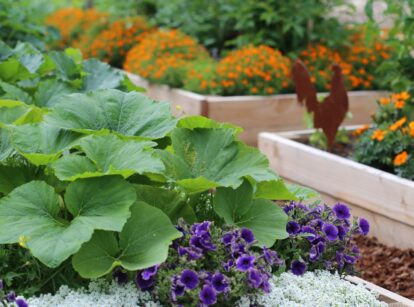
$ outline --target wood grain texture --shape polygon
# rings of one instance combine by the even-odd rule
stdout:
[[[414,301],[413,301],[395,293],[364,280],[358,277],[354,276],[347,276],[346,279],[351,282],[358,285],[361,285],[370,290],[372,290],[376,292],[380,295],[379,298],[380,300],[385,302],[395,307],[400,306],[405,306],[410,307],[414,306]]]
[[[259,137],[259,148],[268,158],[271,166],[279,175],[299,184],[310,187],[334,199],[348,203],[356,209],[354,211],[356,215],[366,216],[372,224],[372,233],[383,243],[402,248],[414,248],[414,182],[399,177],[356,162],[313,148],[290,139],[285,136],[293,137],[295,133],[261,133]],[[310,131],[296,134],[297,137],[303,137]]]

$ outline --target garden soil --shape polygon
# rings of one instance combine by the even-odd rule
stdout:
[[[407,298],[414,300],[414,250],[403,250],[396,248],[386,246],[378,242],[376,238],[360,237],[356,239],[356,245],[360,248],[362,257],[357,263],[357,269],[360,273],[360,277],[377,285],[399,294]]]

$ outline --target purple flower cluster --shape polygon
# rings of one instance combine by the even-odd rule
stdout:
[[[142,290],[145,291],[151,291],[154,289],[155,281],[156,276],[158,271],[159,265],[154,266],[146,269],[142,271],[138,271],[135,278],[136,285]]]
[[[26,301],[22,298],[17,298],[15,292],[12,291],[7,294],[5,294],[4,289],[4,285],[3,280],[0,279],[0,304],[5,305],[3,306],[8,306],[8,303],[13,303],[18,307],[28,307],[28,305]]]
[[[325,205],[306,205],[293,202],[283,208],[290,218],[286,229],[289,234],[289,238],[284,243],[291,246],[278,246],[279,250],[288,251],[293,248],[294,254],[284,253],[285,258],[290,260],[290,268],[292,272],[297,275],[301,275],[308,270],[322,269],[335,270],[342,272],[351,272],[356,261],[359,257],[359,250],[351,242],[353,236],[360,234],[367,235],[369,231],[369,225],[368,221],[362,218],[358,219],[351,219],[350,210],[346,204],[338,203],[331,208]]]
[[[157,267],[138,272],[136,280],[138,287],[144,290],[154,290],[161,301],[166,301],[185,306],[208,306],[216,304],[230,303],[236,301],[240,296],[258,291],[270,292],[269,280],[271,276],[272,267],[284,264],[275,251],[265,248],[254,247],[255,237],[252,231],[246,228],[239,229],[233,228],[220,229],[216,227],[209,221],[204,222],[195,224],[190,227],[184,224],[177,228],[183,233],[183,237],[174,242],[170,251],[170,256],[165,263]],[[162,285],[169,282],[168,296],[163,297],[164,290]],[[154,281],[158,271],[157,282]]]

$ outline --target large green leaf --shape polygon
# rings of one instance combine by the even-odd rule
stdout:
[[[276,204],[269,200],[263,199],[253,199],[253,188],[246,180],[240,187],[235,190],[231,188],[218,188],[215,194],[213,202],[214,208],[218,215],[222,217],[227,224],[248,228],[252,230],[259,244],[257,245],[271,247],[277,239],[283,239],[287,237],[286,226],[288,218],[282,209]]]
[[[86,94],[74,94],[62,96],[56,104],[47,118],[48,123],[61,128],[70,129],[84,133],[93,133],[97,131],[105,129],[116,132],[123,135],[157,139],[163,137],[175,127],[177,121],[170,114],[168,103],[155,102],[143,95],[135,92],[126,93],[113,89],[97,91]]]
[[[3,124],[12,124],[19,125],[29,123],[33,123],[41,121],[45,112],[35,106],[31,106],[24,103],[20,101],[12,100],[0,100],[0,127]]]
[[[61,129],[42,123],[40,124],[28,124],[11,128],[10,136],[13,146],[16,150],[33,164],[38,165],[44,165],[57,160],[64,150],[69,148],[79,139],[80,135],[74,132]]]
[[[155,146],[156,143],[148,141],[124,140],[114,135],[110,134],[108,135],[91,135],[80,140],[79,145],[86,156],[66,155],[54,163],[52,167],[55,171],[57,177],[62,180],[68,180],[72,181],[80,178],[95,177],[109,175],[121,175],[125,178],[137,173],[138,174],[152,173],[159,174],[165,169],[160,159],[154,156],[154,151],[151,147]]]
[[[13,155],[14,151],[15,152],[13,148],[10,143],[9,138],[9,134],[7,130],[3,129],[0,128],[0,162],[2,162],[6,160]]]
[[[134,188],[120,177],[98,178],[79,180],[70,184],[67,189],[65,196],[65,204],[67,209],[73,217],[72,221],[62,218],[60,204],[61,200],[52,187],[42,181],[32,181],[17,188],[8,195],[0,200],[0,244],[24,243],[34,256],[49,267],[56,267],[73,254],[77,252],[83,243],[89,241],[93,234],[94,230],[120,231],[130,215],[129,207],[135,202],[136,198]]]
[[[51,79],[49,80],[43,81],[39,83],[37,90],[34,96],[34,104],[41,107],[52,107],[55,103],[58,98],[62,95],[74,93],[77,91],[67,83],[59,80]]]
[[[11,57],[13,58],[8,58],[6,61],[0,62],[0,79],[7,82],[15,82],[19,80],[31,77],[32,75],[21,63],[18,59]]]
[[[8,194],[17,187],[22,185],[32,180],[36,177],[34,169],[27,167],[20,167],[8,166],[0,165],[0,193],[6,195]]]
[[[308,187],[301,186],[301,185],[292,184],[288,184],[286,185],[289,191],[293,194],[300,200],[320,199],[321,195],[316,191]]]
[[[44,62],[44,58],[43,54],[32,45],[29,43],[25,43],[19,42],[13,51],[14,56],[16,56],[19,60],[22,65],[31,73],[35,73],[43,63]]]
[[[188,129],[178,128],[172,132],[172,151],[159,151],[166,167],[165,175],[169,181],[174,182],[182,187],[190,194],[202,192],[212,188],[221,186],[237,188],[242,182],[244,178],[248,178],[255,186],[260,194],[259,196],[275,199],[292,199],[293,197],[286,188],[282,180],[269,169],[267,158],[256,149],[249,147],[236,140],[234,136],[234,130],[230,128],[211,129],[197,128]]]
[[[168,254],[168,248],[171,241],[181,236],[181,233],[175,229],[166,215],[161,210],[138,200],[131,208],[131,217],[130,217],[119,235],[119,244],[113,233],[107,232],[97,231],[89,242],[85,243],[77,254],[73,257],[72,262],[74,267],[80,274],[83,278],[96,278],[104,275],[110,272],[114,267],[119,266],[131,271],[147,268],[165,261]]]
[[[135,185],[137,193],[137,199],[145,202],[150,205],[161,209],[164,213],[168,215],[173,224],[177,224],[178,218],[183,218],[187,223],[191,223],[196,222],[196,218],[195,214],[193,210],[188,203],[187,197],[182,193],[172,190],[168,190],[164,188],[146,185]]]
[[[28,104],[32,104],[32,99],[29,94],[28,94],[20,88],[8,83],[0,81],[0,88],[4,93],[2,96],[2,98],[10,99],[15,100],[22,101]]]
[[[87,75],[84,80],[84,84],[83,91],[87,92],[90,91],[102,89],[112,89],[120,87],[125,76],[119,71],[117,71],[107,64],[100,61],[96,59],[89,59],[83,62],[83,68]]]
[[[243,130],[242,128],[228,123],[220,123],[210,119],[203,116],[187,116],[182,118],[178,121],[178,123],[177,127],[182,128],[192,129],[197,128],[225,128],[233,130],[235,134],[240,134]]]
[[[56,51],[52,51],[48,55],[53,62],[55,63],[57,72],[58,72],[60,77],[64,80],[68,80],[66,81],[72,80],[78,77],[79,77],[79,70],[77,65],[75,61],[72,57],[68,55],[64,52]]]

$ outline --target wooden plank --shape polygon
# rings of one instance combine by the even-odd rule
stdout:
[[[411,300],[400,295],[378,286],[372,283],[355,276],[347,276],[345,279],[353,283],[358,285],[359,284],[370,290],[372,290],[376,292],[380,295],[379,298],[380,300],[392,305],[393,306],[410,306],[408,307],[414,306],[414,301]]]
[[[259,149],[268,156],[272,168],[280,175],[300,184],[310,187],[336,198],[358,206],[377,215],[381,215],[399,223],[403,223],[410,228],[414,227],[414,182],[399,177],[350,160],[311,147],[272,133],[261,133],[259,137]],[[391,222],[387,230],[392,237],[401,244],[405,244],[409,247],[414,247],[414,240],[408,238],[403,234],[395,232]]]

